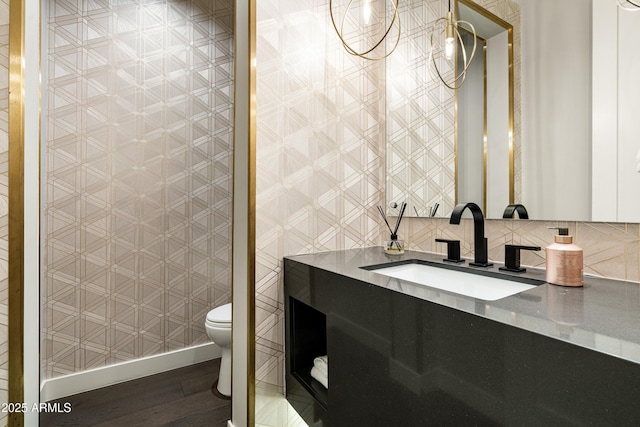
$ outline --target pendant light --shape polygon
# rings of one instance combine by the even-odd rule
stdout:
[[[369,60],[381,60],[390,55],[398,45],[400,37],[400,17],[398,11],[399,0],[383,0],[392,6],[390,22],[386,23],[386,13],[382,13],[382,19],[376,21],[374,11],[371,2],[376,0],[349,0],[338,26],[334,11],[334,1],[330,0],[329,5],[331,21],[336,32],[346,50],[349,54]],[[385,53],[379,54],[375,52],[380,46],[385,47],[384,42],[389,34],[395,35],[395,41],[393,47]],[[382,36],[378,39],[368,42],[366,34],[376,33]],[[365,47],[360,49],[353,46],[354,42]],[[351,34],[355,33],[355,37],[347,37],[346,33]]]
[[[466,77],[466,72],[474,57],[477,45],[477,38],[474,26],[470,22],[459,20],[455,20],[451,8],[451,1],[449,0],[449,7],[445,17],[437,19],[433,24],[429,37],[430,44],[429,57],[429,73],[432,67],[437,75],[444,85],[451,89],[457,89],[463,84]],[[456,59],[455,54],[456,44],[460,47],[463,63],[462,69],[458,74],[454,74],[453,80],[447,81],[442,74],[437,64],[438,54],[442,49],[444,44],[444,59],[449,62],[454,63],[452,61]],[[473,47],[470,55],[468,55],[463,43],[460,29],[466,29],[473,37]],[[444,35],[444,43],[441,42]]]

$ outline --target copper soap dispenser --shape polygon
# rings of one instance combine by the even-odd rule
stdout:
[[[573,238],[568,232],[568,228],[556,227],[548,227],[551,229],[557,229],[558,233],[554,238],[555,242],[546,248],[546,278],[547,282],[556,285],[578,287],[583,286],[583,249],[573,243]]]

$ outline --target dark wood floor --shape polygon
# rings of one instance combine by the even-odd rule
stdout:
[[[161,426],[172,427],[226,427],[226,422],[231,418],[231,400],[219,394],[215,386],[219,369],[220,359],[210,361],[143,378],[64,398],[54,401],[62,403],[69,402],[73,405],[70,413],[40,413],[40,426],[47,427],[66,426],[89,427],[121,426],[130,427],[140,426],[149,427]]]

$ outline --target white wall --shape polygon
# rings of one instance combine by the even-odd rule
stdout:
[[[532,218],[586,220],[591,220],[591,0],[515,0],[521,7],[522,73],[522,182],[523,186],[522,199]]]
[[[24,325],[23,333],[24,351],[23,361],[24,367],[23,377],[24,391],[23,401],[31,407],[33,403],[39,402],[39,325],[40,315],[38,302],[39,298],[40,260],[39,256],[40,244],[39,236],[40,232],[39,214],[40,210],[39,178],[39,145],[40,117],[39,113],[40,103],[40,75],[39,71],[40,39],[39,27],[40,21],[40,3],[36,0],[28,0],[23,3],[24,61],[24,203]],[[28,427],[39,425],[39,413],[27,410],[24,415],[24,425]]]
[[[256,178],[249,175],[252,165],[252,137],[255,141],[255,115],[250,113],[254,108],[251,91],[255,78],[255,43],[256,33],[253,25],[256,9],[254,0],[235,0],[235,41],[234,74],[235,91],[234,104],[234,171],[233,178],[234,198],[233,240],[240,243],[233,245],[232,340],[232,420],[235,426],[244,426],[251,422],[255,411],[253,389],[249,382],[253,377],[254,356],[251,352],[250,339],[254,339],[255,320],[250,314],[254,310],[252,300],[255,287],[255,279],[251,277],[255,263],[254,254],[255,248],[250,239],[254,239],[255,225],[249,213],[251,204],[255,202],[255,194],[250,194]]]
[[[611,191],[617,188],[617,133],[617,104],[618,100],[617,91],[617,21],[618,7],[615,0],[598,0],[593,3],[593,33],[599,35],[592,40],[593,45],[592,70],[593,85],[592,148],[592,157],[598,161],[592,162],[592,219],[600,221],[617,221],[617,191]]]
[[[637,74],[640,69],[640,55],[638,55],[638,42],[640,38],[640,13],[634,13],[618,9],[618,128],[617,201],[617,221],[636,222],[640,221],[640,199],[637,192],[640,187],[640,173],[636,170],[637,162],[636,157],[640,151],[640,81]]]
[[[487,111],[487,200],[486,217],[491,218],[501,218],[505,207],[509,204],[509,87],[508,83],[509,79],[508,32],[504,31],[487,40],[487,104],[492,107]]]
[[[640,82],[637,78],[637,71],[640,67],[640,57],[635,54],[640,33],[640,14],[619,9],[615,0],[514,0],[521,5],[522,21],[523,201],[533,218],[636,222],[640,220],[640,199],[636,196],[640,181],[640,174],[636,170],[636,156],[640,147],[640,121],[637,113],[640,109]]]
[[[637,196],[637,190],[640,186],[640,173],[636,171],[637,164],[636,157],[640,149],[640,122],[638,114],[640,110],[640,83],[637,78],[637,71],[640,67],[640,58],[637,54],[637,42],[640,37],[640,14],[619,9],[615,0],[598,0],[594,2],[593,23],[594,37],[593,65],[593,158],[598,160],[593,162],[593,220],[638,222],[640,218],[640,200]]]
[[[474,202],[484,208],[484,117],[482,113],[484,109],[484,59],[483,45],[478,43],[476,54],[467,71],[465,82],[458,90],[458,192],[457,197],[458,203]],[[468,37],[464,37],[465,47],[469,53],[473,47],[473,42]],[[458,67],[463,67],[461,56],[459,57]]]

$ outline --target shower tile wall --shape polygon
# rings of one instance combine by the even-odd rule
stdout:
[[[8,122],[9,86],[9,0],[0,0],[0,402],[8,402]],[[0,425],[6,425],[6,413],[0,411]]]
[[[42,66],[45,73],[43,137],[43,203],[42,378],[50,378],[207,342],[203,319],[210,308],[231,300],[231,260],[233,77],[233,2],[229,0],[192,0],[82,1],[54,0],[42,3],[48,7],[43,44],[48,50]]]
[[[258,2],[257,22],[257,165],[256,378],[260,387],[282,392],[284,385],[284,322],[282,284],[282,257],[288,255],[376,245],[380,243],[381,230],[376,205],[384,203],[384,63],[356,58],[346,53],[330,23],[327,0],[290,1],[286,0],[265,0]]]

